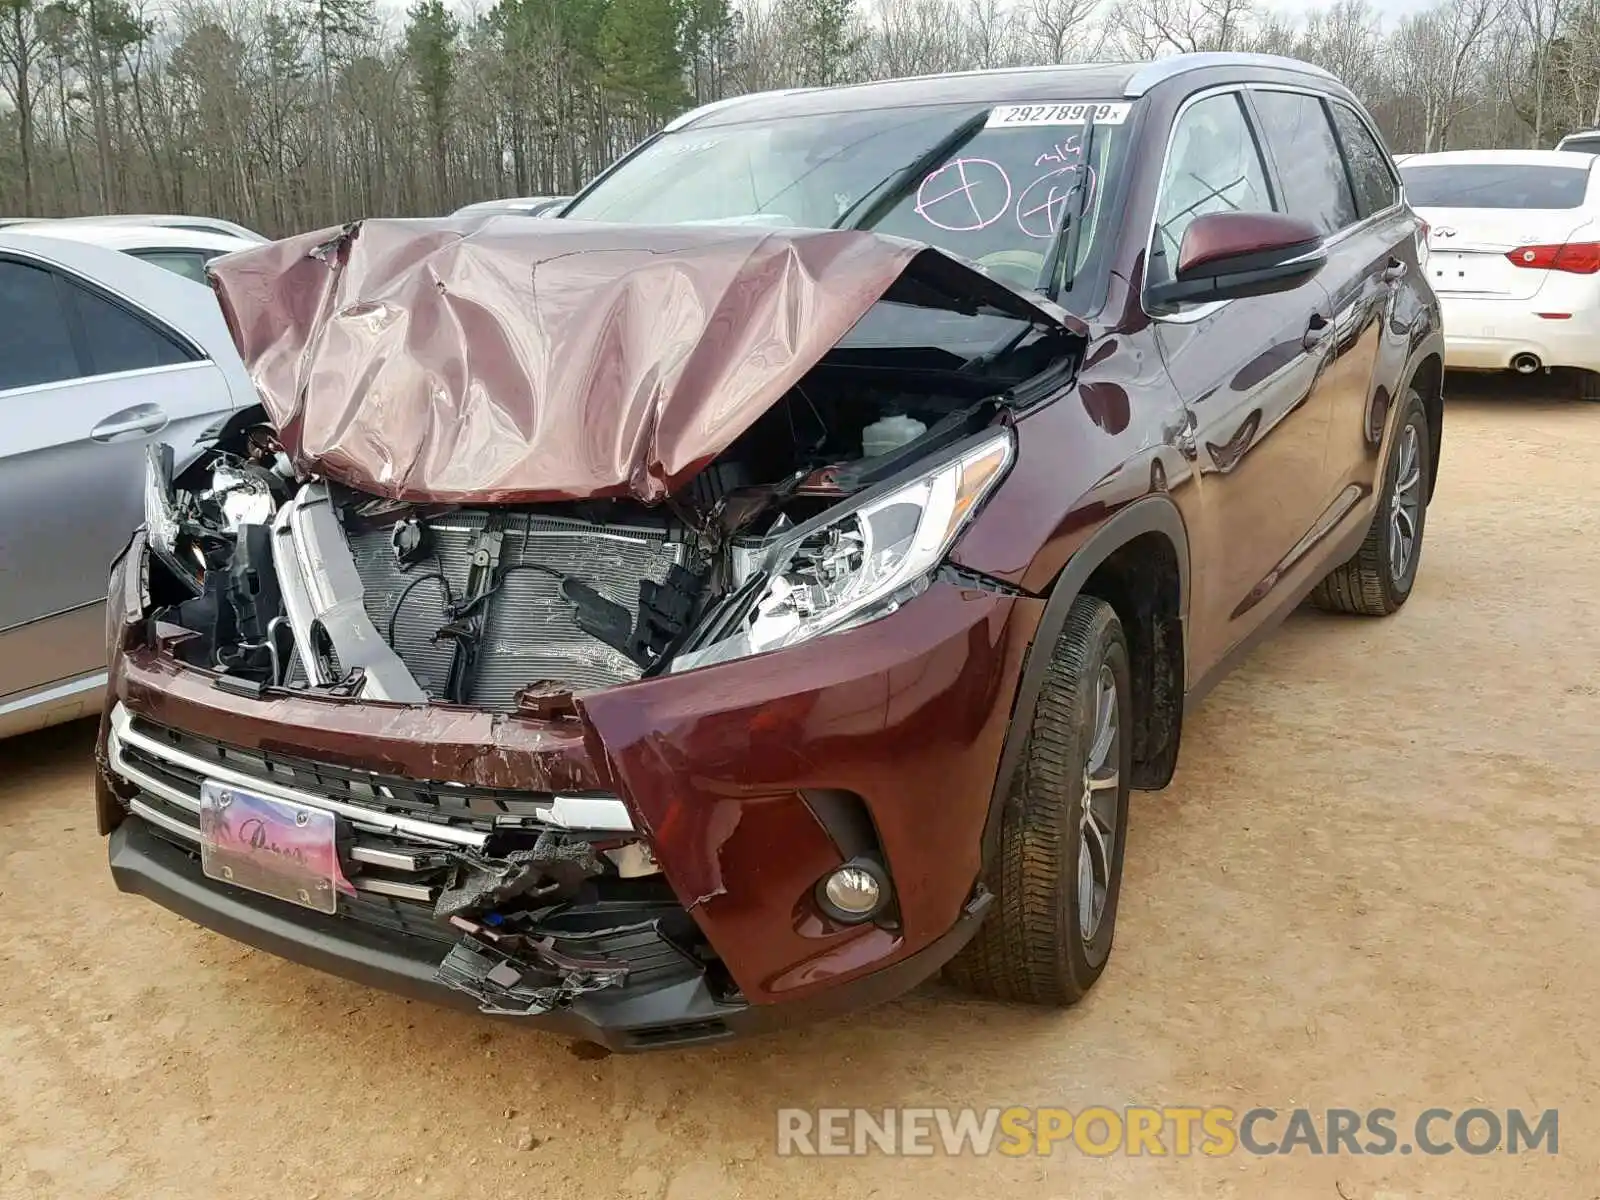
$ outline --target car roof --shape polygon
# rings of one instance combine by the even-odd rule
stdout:
[[[1272,55],[1218,52],[1176,55],[1150,62],[1097,63],[1019,67],[936,74],[825,88],[795,88],[732,97],[692,110],[666,125],[667,131],[757,121],[774,118],[938,104],[974,104],[1086,99],[1135,99],[1157,84],[1190,71],[1231,67],[1243,76],[1258,70],[1288,71],[1325,83],[1337,81],[1328,72],[1298,60]]]
[[[1405,168],[1435,165],[1536,165],[1590,169],[1596,162],[1594,155],[1585,153],[1551,150],[1505,149],[1446,151],[1414,154],[1407,157],[1404,163]]]
[[[257,245],[253,240],[219,232],[207,232],[175,227],[116,222],[69,221],[50,221],[7,227],[7,231],[35,236],[84,242],[124,251],[142,250],[157,251],[234,251]]]
[[[129,224],[174,228],[189,228],[224,233],[257,243],[269,241],[264,235],[226,219],[206,216],[175,214],[104,214],[100,215],[57,218],[38,218],[34,221],[65,225],[78,225],[83,224],[106,225]]]

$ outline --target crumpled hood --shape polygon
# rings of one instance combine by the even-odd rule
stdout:
[[[380,496],[419,502],[519,503],[629,494],[653,502],[672,492],[728,446],[817,362],[909,268],[941,288],[1038,316],[1046,310],[935,249],[870,233],[697,226],[646,227],[510,217],[373,221],[311,233],[231,254],[211,263],[212,280],[231,330],[284,447],[299,467]]]

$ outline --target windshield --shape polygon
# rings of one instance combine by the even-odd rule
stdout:
[[[1574,209],[1583,203],[1588,183],[1589,170],[1579,167],[1503,163],[1415,165],[1400,165],[1409,204],[1421,208],[1529,209]]]
[[[1068,210],[1076,214],[1079,199],[1074,186],[1085,166],[1086,115],[1095,112],[1092,160],[1087,169],[1086,219],[1079,233],[1076,263],[1064,264],[1061,303],[1075,308],[1074,297],[1092,294],[1092,272],[1107,184],[1119,172],[1130,104],[1115,102],[1067,101],[993,106],[942,105],[807,116],[667,133],[645,147],[562,214],[567,218],[651,224],[740,222],[809,228],[866,223],[879,232],[927,242],[979,264],[991,274],[1022,288],[1037,287],[1053,240]],[[930,163],[919,162],[948,139],[959,143]]]

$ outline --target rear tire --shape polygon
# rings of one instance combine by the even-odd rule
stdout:
[[[1058,640],[1004,810],[998,851],[984,878],[996,898],[986,923],[947,969],[950,980],[968,991],[998,999],[1064,1007],[1082,998],[1098,979],[1110,954],[1120,890],[1131,771],[1132,693],[1127,642],[1115,611],[1099,598],[1077,597]]]
[[[1313,590],[1309,598],[1315,606],[1326,611],[1373,616],[1387,616],[1402,607],[1410,595],[1420,561],[1432,469],[1427,418],[1420,395],[1413,389],[1407,392],[1394,445],[1385,468],[1379,502],[1366,538],[1352,558],[1332,571]]]
[[[1600,402],[1600,372],[1579,369],[1575,371],[1574,392],[1579,400],[1589,402]]]

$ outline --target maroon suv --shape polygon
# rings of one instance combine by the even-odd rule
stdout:
[[[1419,227],[1370,119],[1336,80],[1302,63],[1202,54],[1133,66],[1045,67],[743,97],[690,113],[619,161],[550,222],[503,217],[361,222],[218,259],[212,280],[263,404],[228,421],[197,462],[151,455],[146,524],[114,567],[110,590],[111,689],[100,740],[99,817],[117,884],[231,936],[329,971],[630,1049],[713,1039],[894,996],[938,971],[989,997],[1067,1005],[1094,984],[1112,947],[1130,788],[1159,789],[1172,777],[1186,708],[1302,599],[1348,614],[1392,614],[1412,590],[1440,444],[1442,344],[1437,303],[1418,267]]]

